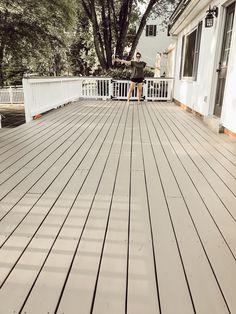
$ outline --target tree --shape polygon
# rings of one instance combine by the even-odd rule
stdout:
[[[112,55],[115,49],[117,55],[122,59],[124,52],[124,50],[127,44],[127,39],[130,32],[135,21],[134,16],[137,18],[140,17],[140,21],[138,29],[133,38],[130,48],[128,59],[132,58],[138,43],[140,37],[146,24],[147,20],[151,13],[158,15],[168,14],[168,7],[177,0],[149,0],[146,5],[146,9],[143,15],[140,14],[138,4],[142,3],[145,4],[145,1],[141,0],[81,0],[84,10],[92,25],[93,30],[94,44],[99,61],[103,69],[109,69],[112,65]]]
[[[77,26],[76,31],[73,37],[73,41],[70,47],[68,56],[71,66],[72,73],[75,75],[82,75],[87,76],[91,73],[97,62],[97,58],[96,53],[94,47],[92,31],[90,23],[88,17],[84,13],[83,9],[80,4],[78,4],[77,15]]]
[[[75,0],[43,0],[39,1],[29,0],[0,0],[0,85],[3,85],[6,80],[6,75],[8,75],[8,71],[17,71],[16,60],[28,60],[35,57],[39,54],[49,56],[55,49],[55,47],[64,47],[68,34],[74,23],[75,19]],[[15,68],[11,69],[10,63],[14,63]],[[22,63],[19,63],[19,71]]]

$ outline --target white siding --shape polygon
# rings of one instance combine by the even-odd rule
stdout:
[[[187,26],[179,33],[176,48],[176,60],[175,75],[174,98],[194,110],[204,115],[205,116],[213,114],[217,79],[217,75],[216,70],[218,66],[222,37],[222,30],[224,26],[224,8],[219,4],[219,17],[214,19],[214,26],[211,28],[205,28],[204,21],[206,13],[207,7]],[[182,36],[186,34],[197,26],[201,20],[203,20],[203,24],[199,60],[197,81],[189,80],[183,78],[179,80],[180,71]],[[233,55],[235,55],[236,49],[236,15],[235,17],[233,35],[231,46],[231,53],[229,61],[225,92],[221,120],[222,124],[227,128],[233,132],[236,132],[236,91],[235,87],[236,75],[236,68],[235,59],[233,59]]]

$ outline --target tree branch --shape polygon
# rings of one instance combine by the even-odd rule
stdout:
[[[114,0],[108,0],[109,7],[111,8],[113,19],[113,24],[115,36],[116,42],[118,39],[119,32],[118,29],[118,21],[116,13],[114,4]]]
[[[105,56],[105,54],[104,47],[98,23],[94,0],[92,0],[90,1],[91,13],[91,18],[94,35],[94,41],[95,47],[99,61],[103,69],[106,69],[107,67]]]
[[[133,0],[123,0],[123,3],[122,3],[119,15],[119,34],[116,47],[116,51],[117,55],[121,58],[123,57],[123,53],[125,45],[125,39],[127,34],[129,23],[129,13],[131,9],[133,4]]]
[[[92,14],[89,8],[89,7],[84,0],[80,0],[82,1],[82,5],[86,13],[90,20],[92,20]]]
[[[136,49],[141,35],[143,31],[150,13],[156,3],[157,3],[161,0],[150,0],[145,12],[142,17],[138,30],[132,44],[130,52],[128,58],[128,60],[132,59],[133,56]]]

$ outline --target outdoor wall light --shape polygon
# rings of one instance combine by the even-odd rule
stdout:
[[[209,6],[209,10],[205,11],[207,12],[207,14],[205,18],[205,27],[208,28],[212,27],[213,25],[214,17],[218,18],[218,7],[216,6],[212,6],[214,7]]]

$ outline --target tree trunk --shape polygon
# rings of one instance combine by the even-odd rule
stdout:
[[[108,56],[107,55],[107,60],[108,68],[111,68],[112,66],[112,57],[113,53],[112,48],[112,26],[111,15],[111,11],[109,3],[109,0],[107,0],[108,14],[108,32],[109,42],[107,54]]]
[[[8,36],[7,31],[7,23],[9,15],[8,8],[9,3],[6,0],[5,6],[5,10],[4,14],[2,18],[2,30],[0,38],[0,86],[4,86],[5,81],[4,72],[4,54],[6,46],[7,36]]]
[[[101,49],[100,45],[100,41],[99,39],[100,35],[98,27],[99,26],[93,25],[94,37],[94,41],[96,53],[99,60],[100,64],[103,69],[106,69],[107,67],[104,54],[103,48]]]
[[[121,4],[118,18],[116,14],[116,9],[114,0],[100,0],[97,4],[99,3],[101,15],[101,25],[98,20],[97,13],[97,7],[95,6],[96,0],[81,0],[84,8],[85,12],[89,18],[92,24],[93,29],[94,43],[97,56],[99,60],[100,64],[103,69],[109,69],[112,65],[112,45],[115,41],[116,49],[116,54],[119,58],[123,57],[128,30],[130,22],[130,17],[134,1],[135,0],[120,0]],[[133,56],[139,40],[142,33],[146,24],[147,19],[153,7],[159,0],[149,0],[147,8],[142,18],[137,32],[132,44],[131,50],[127,59],[131,59]],[[111,38],[113,34],[115,38]]]
[[[116,53],[121,59],[123,56],[123,54],[125,46],[125,41],[127,34],[129,23],[129,17],[133,2],[133,0],[123,0],[123,2],[120,10],[119,19],[119,34],[116,45]]]
[[[110,15],[109,8],[109,3],[103,1],[105,0],[100,0],[100,1],[102,8],[102,23],[103,37],[106,54],[106,61],[107,69],[111,67],[112,65],[112,51],[111,44],[112,46],[111,29]],[[106,6],[108,9],[108,14],[106,17]]]
[[[132,59],[133,56],[137,47],[140,37],[143,31],[147,21],[147,19],[153,7],[158,1],[156,0],[150,0],[147,8],[141,20],[138,30],[134,39],[132,45],[128,58],[129,60]]]
[[[114,1],[115,0],[108,0],[109,5],[111,9],[111,11],[113,18],[113,27],[115,38],[115,42],[117,42],[119,34],[118,27],[119,27],[117,18],[115,10]]]
[[[0,86],[3,87],[4,83],[4,73],[3,68],[4,64],[3,63],[4,55],[4,51],[3,47],[0,47]]]
[[[84,0],[82,0],[82,4],[91,21],[93,29],[94,43],[97,56],[100,64],[103,69],[107,69],[107,65],[105,57],[105,53],[103,45],[102,37],[101,36],[99,27],[96,13],[95,4],[94,0],[89,1],[89,6],[87,6]]]

